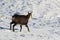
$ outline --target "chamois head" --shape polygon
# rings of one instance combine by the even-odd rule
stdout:
[[[32,18],[32,12],[28,12],[28,17],[31,18]]]

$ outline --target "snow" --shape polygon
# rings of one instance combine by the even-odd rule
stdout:
[[[0,40],[60,40],[60,0],[0,0]],[[33,12],[32,15],[32,19],[29,20],[28,25],[30,29],[30,32],[28,32],[27,28],[23,25],[22,31],[21,32],[19,31],[20,29],[19,25],[16,25],[15,27],[15,31],[14,33],[11,29],[10,31],[10,24],[12,16],[13,15],[16,13],[20,15],[27,15],[28,13],[27,14],[28,10],[29,12]]]

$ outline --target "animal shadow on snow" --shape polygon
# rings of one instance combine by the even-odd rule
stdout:
[[[0,27],[0,30],[6,30],[4,29],[9,30],[10,30],[10,28],[2,27]],[[14,29],[17,30],[19,29]]]

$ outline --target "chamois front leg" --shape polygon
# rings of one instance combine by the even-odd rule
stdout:
[[[14,32],[14,28],[16,25],[14,22],[13,28],[13,32]]]
[[[27,28],[29,33],[30,31],[28,25],[27,24],[25,25]]]
[[[20,25],[20,33],[22,29],[22,25]]]
[[[11,31],[11,26],[13,23],[14,22],[10,22],[10,29]]]

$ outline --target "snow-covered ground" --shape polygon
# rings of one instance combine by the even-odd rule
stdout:
[[[60,40],[60,0],[0,0],[0,40]],[[12,32],[12,30],[9,30],[10,26],[11,18],[11,16],[15,13],[22,15],[27,15],[28,10],[29,11],[33,11],[32,15],[32,19],[30,19],[28,25],[30,29],[30,32],[28,32],[26,27],[23,25],[23,28],[21,32],[20,33],[19,28],[20,30],[19,25],[16,25],[15,30],[15,32]]]

